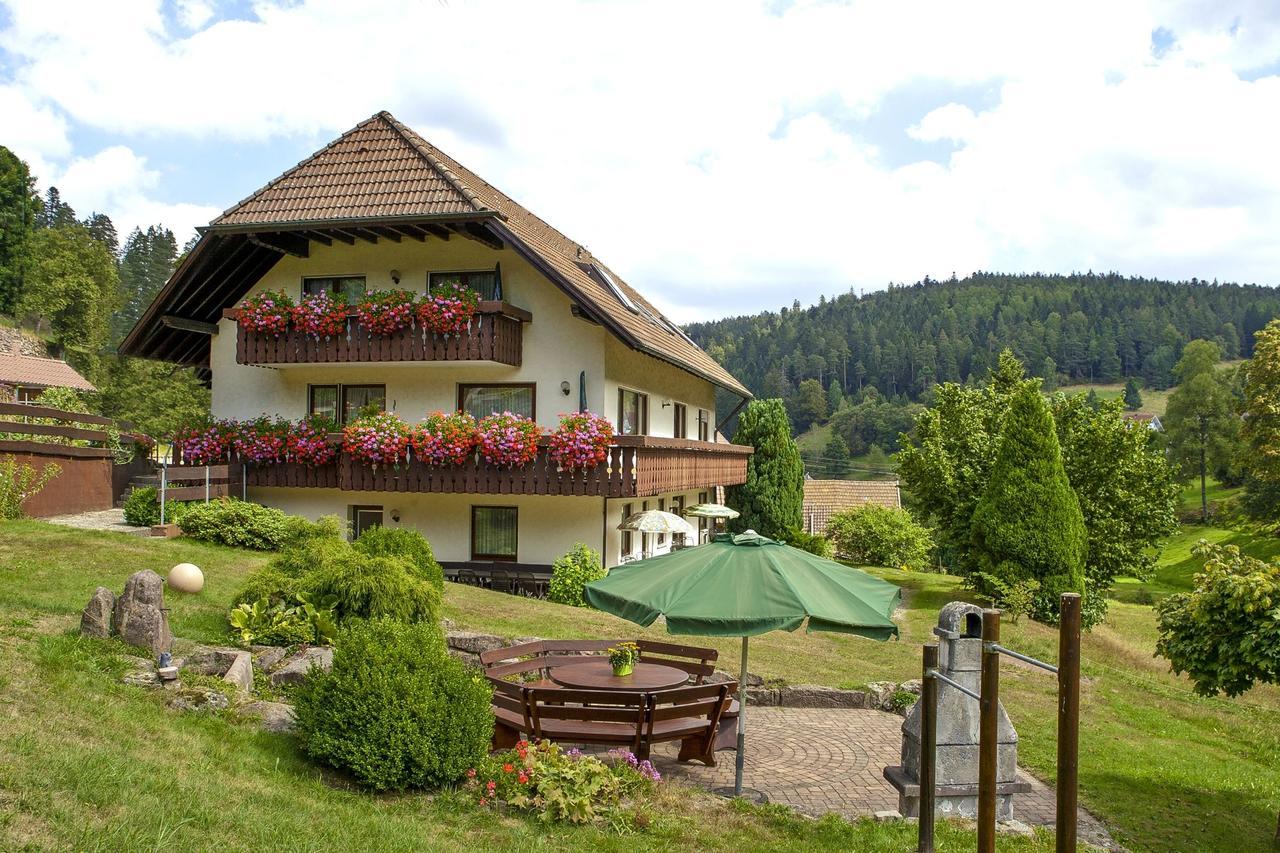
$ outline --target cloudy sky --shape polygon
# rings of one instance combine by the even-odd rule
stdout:
[[[191,230],[380,108],[396,116],[603,258],[681,322],[816,300],[818,295],[970,272],[1108,270],[1152,276],[1280,283],[1280,8],[1273,2],[876,2],[484,2],[480,0],[173,0],[0,0],[0,140],[29,162],[42,188],[55,183],[78,212],[107,211],[121,230],[162,221],[186,238]]]

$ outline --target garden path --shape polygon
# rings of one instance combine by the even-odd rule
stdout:
[[[812,817],[834,812],[849,818],[872,815],[879,811],[897,811],[897,792],[882,778],[883,767],[900,763],[902,717],[871,710],[758,707],[750,709],[744,784],[765,793],[771,802],[784,804]],[[709,788],[734,784],[734,752],[719,752],[717,768],[675,761],[679,744],[667,743],[654,748],[652,761],[665,778]],[[1020,774],[1032,783],[1032,792],[1014,797],[1014,818],[1028,824],[1051,826],[1055,818],[1055,790],[1020,768]],[[1078,816],[1079,839],[1110,850],[1116,847],[1103,824],[1082,808]]]
[[[126,533],[133,535],[145,536],[149,535],[149,528],[131,526],[124,523],[123,509],[117,508],[105,510],[55,516],[42,519],[47,522],[80,529],[103,530]]]

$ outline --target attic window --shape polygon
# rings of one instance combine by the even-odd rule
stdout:
[[[610,274],[603,268],[597,264],[592,263],[592,267],[597,274],[601,279],[609,288],[617,299],[630,310],[635,313],[640,313],[640,309],[624,293]]]

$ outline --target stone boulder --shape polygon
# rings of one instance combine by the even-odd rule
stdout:
[[[111,636],[113,615],[116,601],[116,597],[110,589],[101,586],[96,589],[82,613],[80,630],[84,635],[101,639],[106,639]]]
[[[241,706],[238,710],[243,714],[258,718],[260,726],[265,731],[280,733],[288,733],[294,731],[296,727],[296,721],[293,707],[285,703],[265,701],[254,701]]]
[[[313,666],[326,672],[332,668],[333,650],[327,647],[310,647],[286,658],[270,676],[271,683],[275,686],[301,684],[307,677]]]
[[[448,648],[478,656],[484,652],[506,647],[510,644],[505,638],[490,634],[467,631],[449,631],[446,635],[446,643]]]
[[[288,652],[287,648],[276,646],[253,645],[250,650],[253,655],[255,666],[265,672],[270,672],[287,656]]]
[[[163,601],[163,579],[153,571],[145,570],[134,573],[127,579],[123,593],[115,602],[112,620],[112,630],[128,644],[149,650],[154,655],[170,650],[173,639]]]
[[[175,693],[169,700],[169,707],[175,710],[181,711],[203,713],[212,713],[228,709],[231,703],[227,695],[219,691],[204,687],[184,687]]]

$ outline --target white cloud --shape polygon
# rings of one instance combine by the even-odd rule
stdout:
[[[109,213],[122,239],[134,228],[162,222],[174,232],[180,245],[192,235],[196,226],[204,224],[221,211],[215,207],[184,203],[163,203],[151,197],[160,179],[159,173],[148,168],[145,160],[126,146],[114,146],[102,150],[90,157],[76,158],[62,171],[54,174],[49,183],[57,185],[64,199],[73,204],[79,215],[85,216],[94,211]]]
[[[288,136],[320,142],[384,107],[598,253],[681,319],[778,305],[835,291],[978,269],[1035,270],[1113,268],[1132,273],[1274,281],[1280,254],[1280,167],[1269,148],[1280,123],[1280,77],[1247,82],[1238,75],[1280,61],[1280,16],[1268,2],[1075,3],[1069,12],[1016,0],[973,6],[948,2],[799,2],[777,14],[736,0],[690,4],[431,2],[296,0],[256,3],[252,20],[217,20],[208,0],[180,0],[173,17],[194,33],[169,33],[159,0],[71,4],[26,0],[10,3],[11,25],[0,37],[16,71],[0,92],[44,124],[28,146],[65,165],[67,120],[109,135],[226,140],[226,159],[238,157],[236,144]],[[87,195],[137,216],[153,216],[162,181],[136,154],[107,149],[63,167]],[[902,123],[901,146],[954,147],[950,157],[893,168],[858,128],[895,92],[929,88],[945,93]],[[966,103],[951,92],[981,85],[999,92],[989,104]],[[1150,46],[1157,27],[1172,33],[1173,44],[1157,59]],[[207,219],[212,209],[171,206],[163,214]],[[227,206],[254,188],[229,185],[215,207]]]

